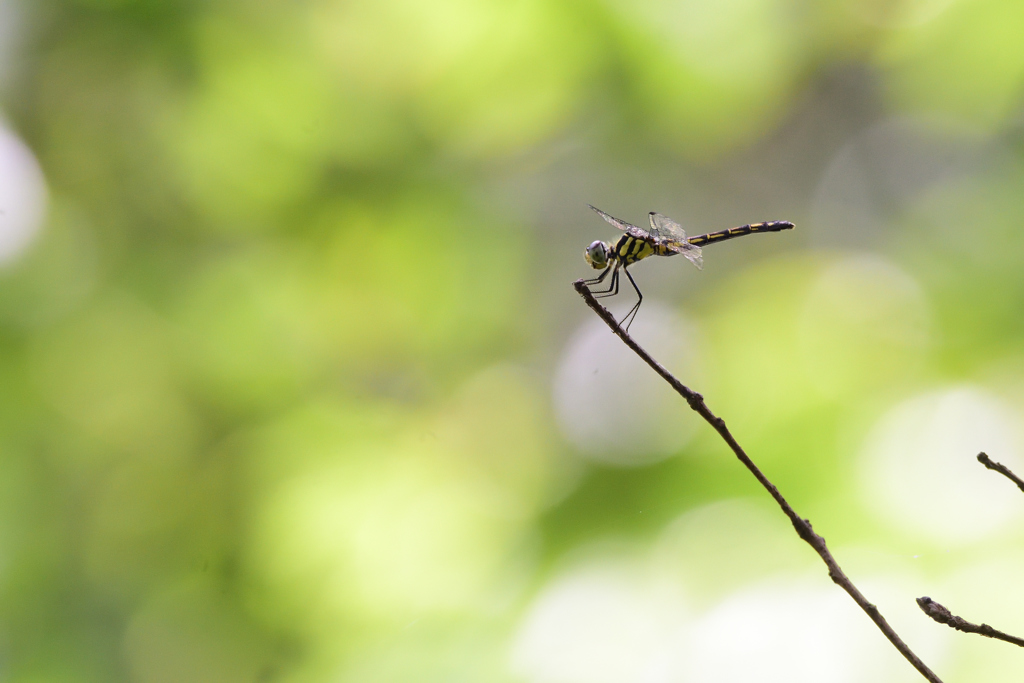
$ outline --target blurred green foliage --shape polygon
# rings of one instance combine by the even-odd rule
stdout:
[[[1020,116],[1024,65],[1024,6],[1012,1],[708,0],[276,0],[41,0],[17,3],[17,52],[2,97],[4,116],[38,158],[51,192],[46,223],[30,250],[0,272],[0,656],[6,682],[512,680],[505,651],[521,610],[544,579],[576,547],[609,537],[646,540],[688,508],[723,497],[760,495],[706,429],[673,460],[630,471],[590,464],[557,432],[549,381],[568,333],[587,317],[567,284],[586,272],[579,251],[608,232],[584,208],[689,211],[709,230],[754,220],[794,219],[796,236],[715,253],[720,265],[676,288],[652,275],[644,292],[678,301],[700,331],[701,391],[798,506],[843,540],[896,543],[900,535],[871,520],[851,483],[856,443],[893,400],[946,381],[978,382],[1023,408],[1021,234]],[[828,217],[813,213],[817,183],[833,155],[872,124],[894,117],[929,119],[935,146],[969,137],[981,158],[884,205],[884,230],[828,241]],[[728,573],[697,562],[679,571],[698,583],[749,579],[731,546]],[[715,553],[721,542],[692,524],[677,532]],[[794,547],[766,563],[776,568],[802,564]]]

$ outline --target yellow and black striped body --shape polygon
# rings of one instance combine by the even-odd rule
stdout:
[[[751,224],[692,237],[687,236],[681,225],[663,215],[652,211],[649,215],[650,232],[616,218],[591,206],[603,219],[625,233],[614,242],[594,241],[584,251],[584,259],[593,268],[602,271],[600,275],[592,279],[579,281],[588,286],[602,283],[609,274],[612,278],[607,289],[594,292],[594,298],[612,297],[618,294],[620,273],[624,273],[636,292],[638,301],[618,324],[628,329],[643,300],[643,296],[627,267],[652,255],[665,256],[684,255],[686,259],[699,269],[703,266],[702,246],[758,232],[776,232],[794,228],[793,224],[786,221],[775,221]]]
[[[624,266],[628,266],[652,255],[665,256],[673,256],[677,253],[664,244],[649,240],[641,239],[625,233],[611,247],[609,257]],[[745,225],[725,230],[690,237],[686,240],[691,244],[699,247],[755,233],[766,232],[776,232],[794,228],[793,223],[786,221],[774,221]]]
[[[787,221],[774,221],[770,222],[751,224],[711,233],[690,237],[686,240],[691,244],[698,246],[702,246],[754,233],[765,232],[776,232],[793,228],[794,224]]]
[[[611,257],[623,266],[628,266],[638,261],[653,255],[670,255],[674,253],[663,246],[654,244],[650,241],[636,238],[629,235],[622,235],[611,247]]]

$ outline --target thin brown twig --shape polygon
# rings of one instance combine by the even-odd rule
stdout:
[[[888,623],[874,604],[870,603],[845,574],[827,548],[824,538],[814,532],[810,521],[799,516],[775,487],[753,462],[734,438],[722,418],[716,416],[706,405],[702,395],[688,388],[656,361],[620,327],[611,313],[596,300],[583,280],[576,280],[574,287],[584,300],[625,344],[665,380],[684,398],[692,409],[714,428],[734,453],[772,497],[790,520],[799,536],[817,552],[828,568],[830,578],[851,596],[902,655],[931,683],[941,683],[941,679],[924,664]]]
[[[1004,465],[1000,463],[991,460],[986,453],[982,452],[977,455],[977,460],[987,468],[1001,473],[1012,481],[1024,492],[1024,481],[1016,475]]]
[[[967,621],[962,618],[952,614],[946,607],[924,595],[916,600],[919,606],[925,614],[937,622],[949,625],[956,630],[967,633],[973,633],[1007,642],[1024,647],[1024,639],[1004,633],[984,623],[977,625]],[[1024,492],[1024,481],[1018,477],[1008,468],[1000,463],[992,461],[986,453],[980,452],[977,457],[978,461],[988,469],[999,472],[1012,481]]]
[[[977,625],[951,613],[946,607],[925,596],[917,599],[917,603],[924,613],[937,622],[949,625],[956,630],[967,633],[973,633],[992,638],[1024,647],[1024,639],[999,631],[984,623]],[[976,459],[987,468],[1002,474],[1016,484],[1024,492],[1024,481],[1003,464],[993,461],[985,452],[980,452]]]
[[[1013,636],[997,630],[983,623],[978,625],[969,622],[960,617],[953,615],[947,608],[925,596],[916,600],[923,612],[935,621],[946,624],[959,631],[967,633],[974,633],[991,638],[997,639],[1020,646],[1024,648],[1024,639]]]

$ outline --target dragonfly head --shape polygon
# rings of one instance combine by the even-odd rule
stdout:
[[[608,267],[608,256],[610,249],[607,243],[600,241],[593,241],[586,249],[584,254],[586,262],[596,269],[603,269]]]

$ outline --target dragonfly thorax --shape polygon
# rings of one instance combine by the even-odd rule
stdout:
[[[596,269],[603,269],[608,267],[608,256],[611,249],[610,244],[599,240],[591,243],[586,249],[584,254],[586,262]]]

